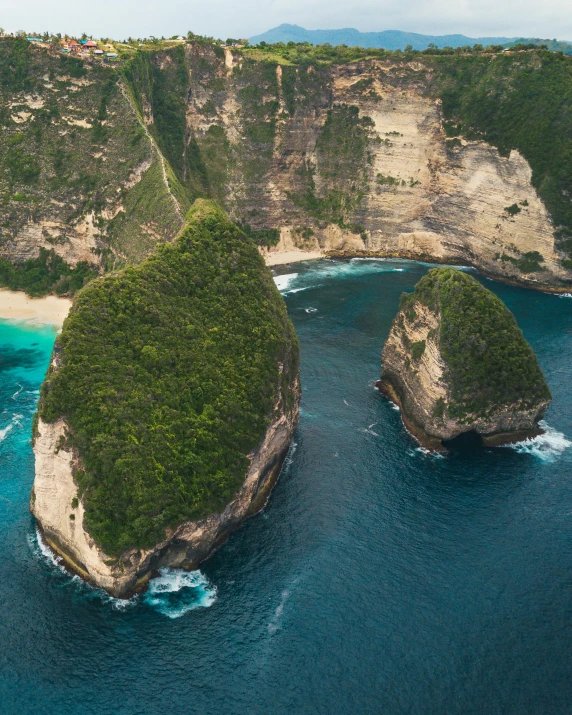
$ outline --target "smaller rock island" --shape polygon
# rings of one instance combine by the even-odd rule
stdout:
[[[539,424],[551,400],[551,394],[534,352],[525,339],[512,314],[498,297],[465,272],[450,267],[433,269],[417,283],[413,292],[402,294],[399,308],[382,353],[382,375],[376,387],[400,408],[405,426],[422,445],[433,451],[445,451],[443,443],[469,432],[476,432],[487,446],[498,446],[542,434]]]

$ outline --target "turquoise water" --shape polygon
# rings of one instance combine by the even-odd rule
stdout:
[[[546,417],[547,436],[518,446],[494,451],[462,447],[445,458],[425,454],[407,437],[397,412],[371,386],[379,374],[379,355],[402,291],[411,288],[428,267],[403,261],[349,261],[323,261],[293,266],[277,279],[299,334],[302,356],[303,414],[286,466],[264,512],[247,522],[198,572],[164,571],[145,596],[126,602],[115,601],[64,573],[38,542],[27,504],[33,477],[30,426],[38,389],[48,363],[54,332],[0,323],[0,713],[4,714],[267,713],[572,713],[569,697],[572,669],[572,300],[483,281],[507,303],[538,355],[555,398]]]

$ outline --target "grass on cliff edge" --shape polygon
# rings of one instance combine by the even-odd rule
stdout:
[[[64,417],[72,433],[68,439],[78,451],[84,466],[75,476],[86,509],[84,526],[109,555],[116,556],[129,547],[148,548],[165,538],[165,529],[222,510],[230,502],[244,479],[250,452],[262,441],[280,389],[286,406],[292,408],[291,381],[298,372],[298,343],[284,304],[253,242],[210,203],[202,200],[190,211],[190,222],[173,244],[161,246],[158,253],[136,266],[94,281],[81,292],[67,319],[56,346],[61,358],[60,369],[49,373],[42,389],[39,412],[47,423]],[[285,363],[281,379],[278,363]]]
[[[401,307],[407,312],[413,310],[417,301],[440,313],[440,350],[447,367],[452,401],[448,406],[449,416],[463,418],[469,415],[487,415],[504,405],[534,405],[539,401],[551,399],[551,394],[534,352],[524,337],[513,316],[500,299],[470,275],[452,268],[437,268],[432,270],[417,283],[413,293],[402,295]]]

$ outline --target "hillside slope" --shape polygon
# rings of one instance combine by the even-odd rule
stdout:
[[[282,24],[250,38],[250,44],[256,44],[263,42],[271,44],[282,42],[287,43],[292,41],[297,43],[308,42],[315,45],[325,43],[333,45],[340,45],[357,46],[367,48],[382,48],[390,50],[404,50],[409,44],[415,50],[426,50],[431,43],[440,48],[470,46],[479,43],[484,46],[488,45],[505,44],[516,40],[516,38],[498,37],[491,37],[471,38],[460,34],[438,35],[431,35],[395,30],[388,30],[377,32],[361,32],[354,28],[347,28],[323,30],[308,30],[297,25],[287,24]]]
[[[164,180],[160,155],[141,125],[129,99],[123,94],[117,73],[109,67],[85,64],[78,60],[31,47],[25,40],[17,38],[0,41],[0,237],[0,257],[17,263],[38,257],[39,248],[60,255],[71,267],[82,261],[97,267],[110,267],[139,260],[159,242],[173,237],[182,225],[179,208]]]

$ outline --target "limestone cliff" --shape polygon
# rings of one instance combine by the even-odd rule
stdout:
[[[104,589],[115,597],[125,597],[145,588],[154,571],[165,566],[189,569],[196,568],[244,519],[262,509],[279,474],[290,445],[297,420],[300,390],[297,378],[291,386],[294,408],[289,410],[281,403],[277,405],[270,425],[261,444],[249,457],[250,464],[242,486],[235,497],[222,513],[215,513],[203,519],[186,522],[167,532],[164,540],[148,549],[128,549],[117,558],[108,556],[84,527],[85,508],[74,477],[81,464],[79,454],[61,445],[69,431],[63,418],[52,424],[39,420],[34,444],[35,462],[35,478],[31,500],[31,511],[37,520],[46,543],[62,558],[68,568],[86,580]]]
[[[289,64],[279,56],[257,50],[223,48],[210,42],[190,42],[176,47],[138,52],[118,69],[71,65],[31,47],[27,82],[0,88],[0,105],[6,126],[0,137],[1,184],[0,256],[16,263],[36,255],[40,247],[55,251],[71,264],[84,259],[104,269],[141,261],[159,243],[173,239],[181,227],[183,214],[198,195],[213,198],[262,245],[271,251],[285,247],[337,255],[396,256],[472,265],[490,275],[541,289],[569,291],[572,284],[570,185],[566,169],[568,108],[565,90],[569,59],[533,55],[475,58],[394,57],[348,62]],[[452,99],[464,91],[463,66],[467,73],[483,73],[481,94],[470,98],[477,108],[487,102],[503,107],[519,87],[535,83],[533,95],[548,103],[561,86],[563,99],[557,107],[546,107],[549,124],[539,122],[538,106],[522,110],[522,143],[506,133],[515,123],[487,108],[488,133],[452,121]],[[10,60],[1,54],[10,43],[0,43],[0,65]],[[548,144],[561,135],[563,145]]]
[[[541,433],[538,424],[552,398],[534,354],[518,328],[512,315],[497,297],[470,276],[455,269],[432,269],[417,285],[413,293],[403,295],[401,305],[383,350],[381,380],[377,383],[380,390],[400,406],[405,424],[419,442],[430,449],[441,450],[443,442],[470,431],[479,433],[486,444],[494,445],[518,440]]]

